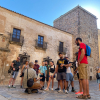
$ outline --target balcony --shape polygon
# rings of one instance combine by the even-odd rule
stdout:
[[[24,41],[24,38],[21,34],[20,37],[17,38],[13,36],[14,35],[10,33],[10,38],[9,42],[12,44],[16,44],[22,46]]]
[[[37,39],[36,41],[35,39],[35,48],[38,49],[46,50],[47,48],[47,42],[43,42],[43,44],[39,44]]]
[[[67,48],[63,47],[62,49],[59,45],[58,48],[58,52],[60,52],[64,54],[66,54]]]

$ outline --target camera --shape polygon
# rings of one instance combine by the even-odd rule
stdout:
[[[73,68],[75,72],[76,68],[76,61],[72,62],[68,62],[72,64],[71,68]]]

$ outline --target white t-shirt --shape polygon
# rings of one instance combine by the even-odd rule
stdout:
[[[69,66],[66,71],[66,73],[71,73],[71,68]]]

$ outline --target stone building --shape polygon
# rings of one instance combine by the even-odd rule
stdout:
[[[100,66],[100,29],[98,29],[98,41],[99,53],[99,68]]]
[[[43,60],[48,60],[48,62],[52,59],[55,63],[56,64],[58,57],[58,52],[63,52],[65,56],[67,54],[68,54],[70,58],[71,61],[73,61],[73,48],[72,50],[73,45],[72,43],[73,35],[65,31],[62,31],[58,29],[45,24],[20,14],[7,9],[2,7],[0,7],[0,80],[6,79],[4,78],[9,75],[8,74],[9,65],[10,66],[12,61],[15,60],[19,55],[21,58],[21,64],[23,64],[25,60],[28,60],[33,62],[38,59],[40,66]]]
[[[83,8],[79,6],[76,7],[63,15],[58,18],[54,21],[54,27],[64,31],[69,32],[72,34],[73,34],[73,51],[74,51],[73,53],[77,52],[78,48],[76,46],[74,42],[77,37],[81,37],[84,43],[88,44],[91,47],[92,51],[92,57],[88,57],[88,59],[89,63],[88,66],[89,70],[88,68],[89,76],[90,78],[95,79],[96,74],[95,67],[99,66],[98,65],[99,54],[98,49],[98,35],[97,24],[97,20],[96,16],[95,16]]]
[[[89,63],[88,68],[89,76],[91,79],[95,79],[96,71],[95,72],[95,67],[98,66],[99,53],[98,50],[98,33],[96,20],[97,20],[96,16],[95,16],[86,10],[79,6],[78,6],[73,9],[65,14],[61,16],[54,21],[54,27],[48,25],[40,22],[28,17],[12,11],[2,7],[0,7],[0,80],[4,79],[7,75],[8,77],[8,73],[7,73],[12,60],[15,60],[19,55],[21,58],[21,64],[23,65],[26,59],[27,60],[35,62],[33,61],[38,59],[40,66],[43,60],[48,60],[48,63],[51,59],[52,60],[56,63],[58,58],[58,52],[63,52],[63,54],[68,56],[70,59],[70,61],[73,61],[75,57],[74,58],[73,54],[78,51],[78,47],[76,46],[74,42],[76,37],[80,37],[82,38],[84,43],[88,44],[92,49],[92,58],[88,57]]]

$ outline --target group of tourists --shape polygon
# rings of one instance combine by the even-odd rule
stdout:
[[[78,47],[79,45],[79,49],[78,53],[74,54],[76,55],[76,69],[74,70],[74,74],[78,73],[77,74],[77,76],[79,80],[79,91],[77,92],[75,91],[74,86],[74,78],[72,73],[71,70],[72,63],[70,62],[68,57],[64,57],[62,53],[59,53],[59,58],[57,62],[56,67],[53,61],[50,61],[49,65],[48,62],[49,61],[43,61],[41,66],[38,65],[38,60],[35,60],[35,64],[32,62],[30,62],[26,61],[21,70],[21,76],[20,74],[21,80],[21,87],[25,88],[25,92],[27,93],[31,93],[38,92],[38,89],[47,91],[52,90],[53,90],[54,82],[54,78],[56,78],[58,82],[58,86],[55,90],[56,90],[59,92],[57,93],[61,93],[66,92],[64,93],[68,94],[69,88],[68,82],[70,81],[70,83],[72,87],[72,92],[75,92],[75,94],[81,94],[75,98],[82,99],[90,99],[91,97],[89,93],[89,84],[88,79],[87,64],[88,64],[86,52],[86,44],[82,43],[82,39],[80,38],[76,38],[75,42]],[[12,67],[12,72],[11,74],[12,76],[9,82],[9,88],[11,87],[15,88],[14,84],[20,68],[20,57],[17,57],[17,60],[14,60],[11,65]],[[46,85],[48,87],[44,88],[45,80],[46,78]],[[49,87],[52,80],[52,88],[50,89]],[[40,80],[40,84],[39,82],[36,82]],[[32,84],[32,85],[29,84],[33,83]],[[57,73],[57,78],[56,76]],[[12,86],[11,84],[12,81]]]

